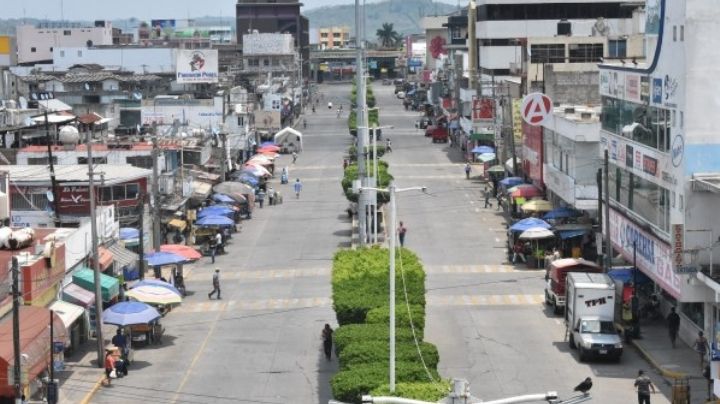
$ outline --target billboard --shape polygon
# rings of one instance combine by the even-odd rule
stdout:
[[[209,49],[195,50],[190,50],[178,49],[176,60],[176,79],[179,84],[210,83],[218,83],[218,51]]]
[[[176,21],[173,19],[154,19],[152,20],[151,21],[151,27],[154,28],[166,29],[167,28],[175,30],[176,26]]]
[[[472,102],[472,118],[473,122],[494,121],[495,117],[495,103],[494,99],[486,97],[479,98],[477,97],[473,97]]]

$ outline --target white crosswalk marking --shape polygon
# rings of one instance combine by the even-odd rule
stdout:
[[[247,271],[226,272],[222,274],[222,280],[237,280],[244,279],[253,280],[276,279],[282,279],[303,277],[326,276],[330,274],[331,268],[308,268],[306,269],[274,269]],[[210,281],[212,278],[212,273],[201,269],[196,269],[188,281]]]
[[[330,298],[315,297],[309,298],[300,298],[288,299],[284,298],[268,299],[215,301],[187,302],[171,311],[174,313],[201,313],[223,311],[230,312],[248,310],[279,310],[320,307],[328,307],[332,303]]]
[[[427,304],[430,306],[502,306],[525,305],[542,305],[545,297],[541,294],[534,295],[530,294],[491,295],[437,295],[429,294],[427,297]]]
[[[500,273],[523,272],[515,269],[513,266],[509,265],[493,264],[494,265],[482,264],[476,265],[450,265],[428,266],[425,269],[428,274],[439,273]]]

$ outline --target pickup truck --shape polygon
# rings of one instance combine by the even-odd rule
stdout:
[[[426,128],[425,135],[427,137],[431,137],[434,144],[439,142],[443,143],[448,142],[449,137],[448,136],[448,132],[446,127],[442,126],[431,125]]]

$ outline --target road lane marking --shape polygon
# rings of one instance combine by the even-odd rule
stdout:
[[[530,306],[543,304],[544,300],[544,295],[540,294],[535,295],[531,294],[488,295],[439,295],[429,294],[426,298],[427,304],[431,306],[472,306],[476,307],[487,306]]]
[[[173,314],[200,313],[229,311],[256,310],[281,310],[303,308],[328,307],[332,305],[332,300],[328,297],[310,297],[306,298],[283,298],[261,299],[251,299],[220,301],[210,301],[188,302],[172,310]]]
[[[444,273],[457,273],[461,274],[466,273],[503,273],[524,272],[526,271],[520,271],[516,269],[511,265],[495,264],[479,264],[475,265],[451,265],[427,266],[425,267],[427,274]]]
[[[331,268],[320,268],[294,269],[273,269],[246,271],[230,272],[223,274],[223,280],[262,280],[281,279],[309,277],[327,276],[331,274]],[[198,282],[201,281],[210,281],[213,274],[207,271],[196,270],[191,279],[186,279],[186,281]]]

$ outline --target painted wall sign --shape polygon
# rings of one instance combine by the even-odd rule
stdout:
[[[177,49],[176,74],[176,79],[179,84],[192,83],[217,83],[219,78],[218,69],[218,50],[207,49],[197,50],[193,50]]]
[[[663,80],[660,78],[654,78],[652,88],[652,100],[653,104],[661,105],[663,98]]]
[[[684,251],[683,237],[684,233],[682,224],[673,224],[672,227],[673,249],[673,265],[675,270],[683,266],[684,261],[683,256],[684,258],[683,249]]]
[[[627,100],[639,102],[641,98],[640,95],[640,76],[631,74],[626,74],[625,79],[625,97]]]
[[[680,92],[678,91],[679,83],[677,79],[669,75],[665,75],[663,84],[664,100],[663,104],[668,107],[677,108],[676,99],[676,95]]]
[[[682,135],[678,134],[674,138],[672,143],[671,150],[672,165],[675,167],[679,167],[682,163],[684,151],[684,141]]]
[[[529,93],[523,100],[521,110],[523,120],[529,124],[535,126],[539,126],[551,116],[553,104],[551,100],[547,95],[540,93]]]
[[[681,294],[680,278],[673,271],[671,246],[641,229],[627,218],[612,208],[609,213],[611,242],[616,250],[622,254],[625,259],[631,262],[633,257],[633,243],[637,250],[637,267],[650,277],[665,290],[677,299]]]
[[[657,176],[657,169],[658,163],[657,159],[651,157],[646,155],[643,155],[643,163],[642,168],[644,172],[653,176]]]

